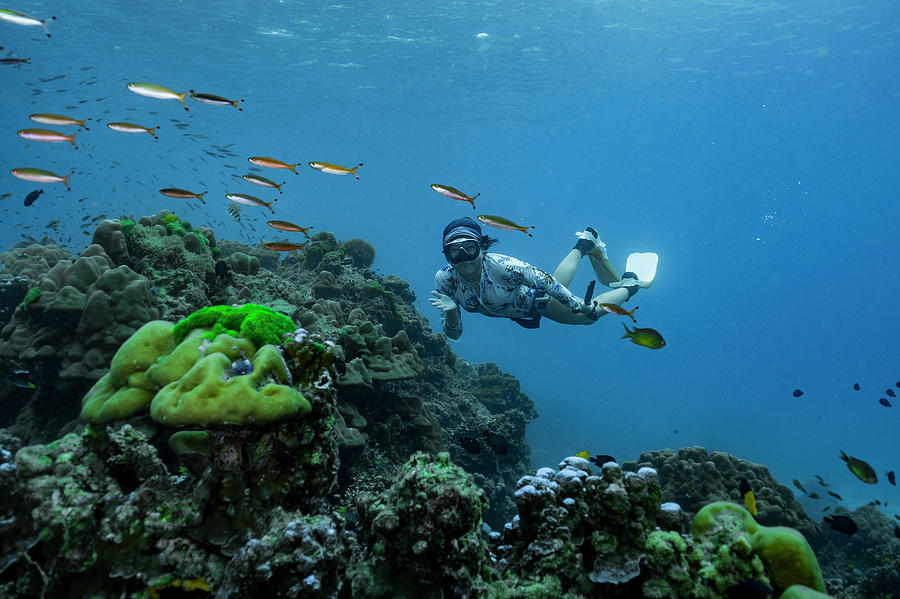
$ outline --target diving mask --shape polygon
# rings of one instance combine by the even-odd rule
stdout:
[[[461,240],[455,240],[445,245],[443,249],[445,257],[453,264],[474,260],[478,256],[480,249],[480,243],[473,239],[463,239]]]

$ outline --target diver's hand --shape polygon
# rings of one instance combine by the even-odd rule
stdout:
[[[595,322],[599,317],[600,310],[596,307],[595,299],[589,302],[580,301],[572,311],[576,313],[582,313]]]
[[[428,300],[434,307],[444,312],[452,311],[457,309],[457,305],[453,299],[449,296],[433,290],[431,293],[432,297]]]

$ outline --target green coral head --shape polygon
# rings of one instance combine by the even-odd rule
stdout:
[[[746,532],[753,534],[759,529],[759,525],[747,509],[737,504],[729,502],[713,502],[703,507],[696,515],[691,525],[691,533],[695,536],[699,536],[710,531],[716,526],[718,517],[723,514],[727,514],[739,521]]]
[[[825,592],[824,583],[816,557],[808,543],[801,533],[791,528],[779,526],[769,527],[758,524],[749,512],[742,506],[727,502],[715,502],[703,507],[696,515],[691,526],[692,535],[701,537],[711,532],[719,525],[721,519],[731,517],[749,536],[750,544],[754,553],[760,557],[765,564],[770,578],[776,587],[783,589],[798,584],[820,592]]]
[[[226,333],[235,337],[243,337],[249,339],[257,348],[267,344],[280,345],[285,334],[293,332],[297,327],[290,318],[268,307],[255,304],[245,304],[239,307],[219,305],[202,308],[177,323],[171,331],[178,344],[193,330],[199,328],[212,329],[216,335]]]

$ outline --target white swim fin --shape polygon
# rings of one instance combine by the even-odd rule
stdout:
[[[637,276],[639,286],[643,288],[649,288],[653,283],[656,275],[658,263],[658,254],[651,252],[633,253],[628,256],[625,271],[633,273]],[[614,288],[622,286],[622,281],[609,284],[609,286]]]

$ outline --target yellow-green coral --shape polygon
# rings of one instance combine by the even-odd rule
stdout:
[[[278,349],[272,345],[256,346],[250,339],[223,334],[207,339],[210,329],[195,329],[187,333],[181,342],[176,344],[172,324],[164,321],[154,321],[143,326],[122,345],[112,360],[110,372],[99,380],[82,401],[82,419],[99,424],[136,415],[150,409],[151,416],[159,421],[173,426],[223,424],[250,424],[271,421],[307,413],[310,407],[306,399],[289,385],[290,375]],[[233,377],[230,372],[232,362],[239,359],[242,354],[253,364],[252,373]]]
[[[702,508],[696,515],[691,527],[693,535],[701,535],[710,531],[716,526],[716,520],[726,514],[738,522],[749,537],[750,545],[754,553],[760,556],[765,563],[773,583],[780,588],[786,588],[796,584],[803,585],[817,591],[825,591],[824,581],[814,553],[802,534],[795,530],[787,527],[767,527],[758,524],[753,517],[744,507],[726,502],[714,502]]]
[[[177,426],[219,424],[250,424],[273,421],[299,414],[309,413],[310,406],[306,399],[294,389],[284,384],[288,379],[286,367],[277,348],[266,344],[252,357],[253,369],[251,374],[223,379],[231,365],[231,360],[223,353],[213,353],[202,358],[183,376],[162,388],[155,396],[150,407],[151,416],[161,423]]]

